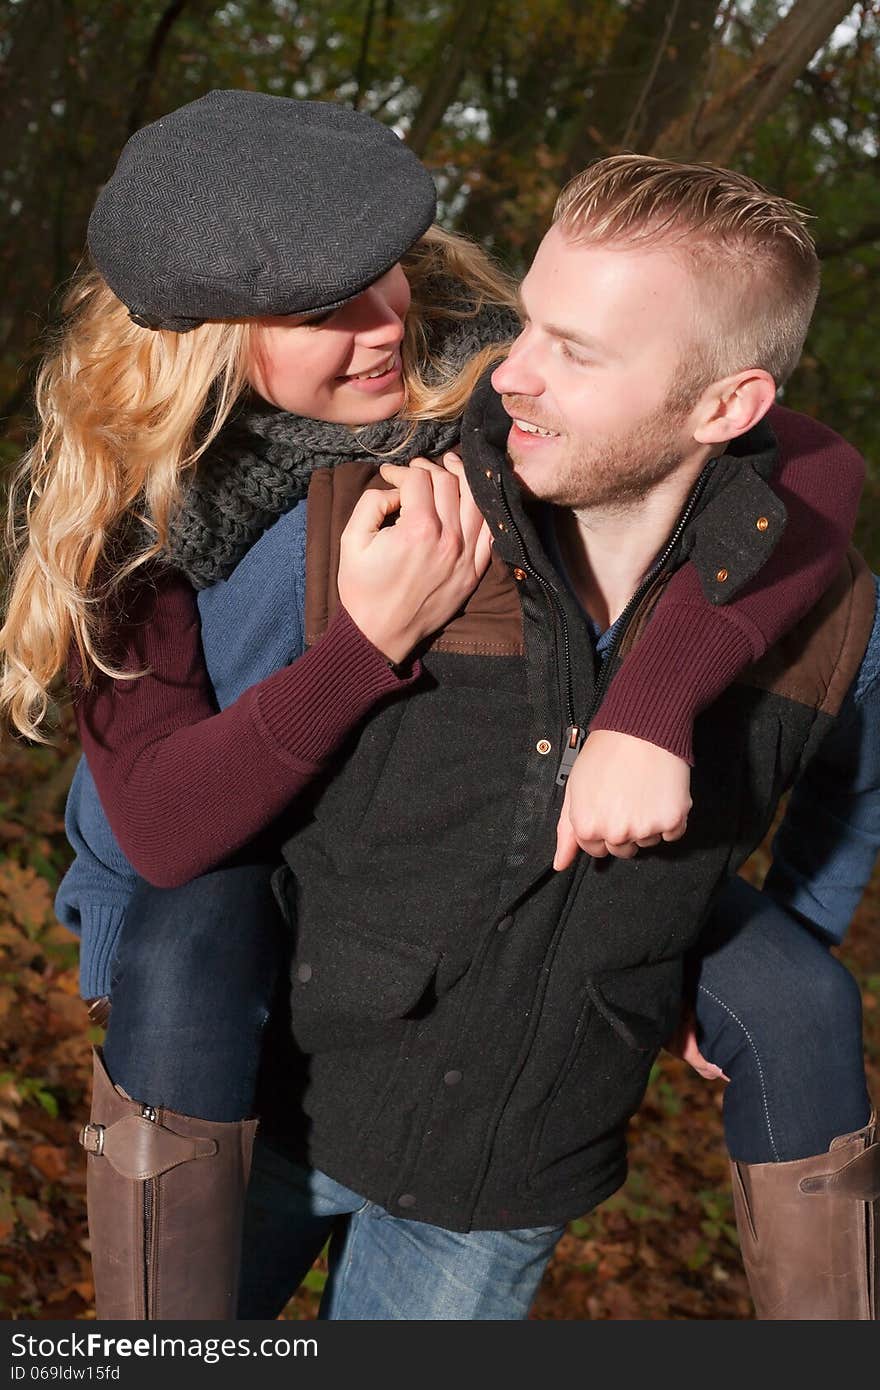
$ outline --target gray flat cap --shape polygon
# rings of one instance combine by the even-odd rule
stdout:
[[[222,90],[211,92],[142,128],[125,144],[113,175],[100,193],[89,222],[88,245],[95,265],[138,324],[187,332],[206,319],[323,313],[356,296],[392,267],[433,222],[437,200],[432,179],[418,159],[390,129],[366,115],[331,103],[294,100],[246,91]]]

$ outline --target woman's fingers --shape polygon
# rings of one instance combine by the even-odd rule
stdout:
[[[362,493],[353,510],[346,527],[349,539],[360,548],[367,544],[381,527],[388,516],[400,508],[400,492],[396,487],[389,490],[369,489]]]
[[[461,532],[465,544],[469,549],[476,546],[482,530],[486,525],[483,515],[475,502],[465,474],[463,463],[457,454],[449,450],[443,457],[444,466],[458,480],[460,496],[459,508]],[[482,569],[477,565],[477,572],[481,573]],[[482,564],[488,563],[488,555]]]
[[[616,858],[623,859],[631,859],[637,854],[639,846],[637,842],[631,841],[619,843],[605,841],[607,853]]]
[[[450,530],[457,535],[460,529],[458,518],[458,483],[439,466],[426,459],[413,459],[409,466],[383,464],[379,470],[384,479],[401,490],[401,514],[406,513],[407,521],[420,522],[430,520],[437,526],[441,534]]]
[[[478,577],[484,572],[491,556],[491,532],[474,500],[465,476],[462,462],[458,455],[448,450],[441,464],[423,457],[414,458],[408,468],[391,464],[381,465],[380,472],[386,480],[400,486],[400,479],[412,469],[429,476],[434,492],[435,508],[444,536],[450,544],[461,546],[464,555],[473,557],[473,569]]]
[[[482,576],[490,562],[494,540],[492,533],[487,522],[481,519],[481,525],[474,548],[474,569],[477,576]]]
[[[683,837],[687,828],[687,817],[679,822],[677,826],[663,832],[662,837],[663,841],[672,842],[677,841]]]
[[[443,523],[437,504],[432,477],[423,470],[394,466],[395,478],[389,480],[394,482],[400,493],[400,519],[414,542],[427,541],[434,543],[439,542],[443,528]]]

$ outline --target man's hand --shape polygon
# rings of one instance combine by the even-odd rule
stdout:
[[[450,453],[446,469],[419,458],[409,468],[384,464],[379,471],[394,486],[389,490],[371,489],[362,494],[341,537],[338,585],[340,600],[362,633],[393,663],[402,662],[418,643],[441,627],[466,601],[489,564],[492,536],[471,495],[460,460]],[[399,517],[393,526],[382,525],[395,511]]]
[[[716,1065],[708,1061],[702,1054],[697,1043],[695,1018],[689,1006],[685,1005],[682,1010],[682,1014],[677,1030],[666,1044],[666,1050],[684,1060],[702,1077],[707,1080],[721,1079],[729,1082],[729,1077]]]
[[[647,741],[625,734],[599,729],[589,735],[569,775],[557,832],[557,844],[553,867],[559,871],[570,866],[579,848],[595,857],[633,858],[639,848],[682,838],[691,806],[689,765],[681,758]]]

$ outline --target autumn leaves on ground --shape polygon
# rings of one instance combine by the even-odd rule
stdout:
[[[75,1136],[87,1112],[91,1043],[102,1035],[90,1027],[77,993],[76,940],[53,919],[53,891],[70,855],[63,833],[63,803],[75,756],[71,749],[28,749],[4,745],[0,753],[0,1145],[0,1317],[80,1320],[94,1315],[85,1215],[84,1161]],[[658,1064],[645,1104],[632,1126],[631,1175],[624,1189],[592,1215],[572,1222],[547,1273],[533,1316],[549,1320],[745,1318],[752,1314],[737,1252],[720,1121],[721,1085],[702,1082],[680,1063],[665,1055]],[[880,879],[873,884],[856,920],[844,957],[862,985],[872,1090],[880,1096]],[[292,1319],[313,1317],[325,1276],[318,1264],[286,1312]]]

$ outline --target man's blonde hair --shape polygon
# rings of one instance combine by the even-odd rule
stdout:
[[[552,218],[577,244],[673,249],[695,277],[697,292],[697,319],[693,341],[683,344],[685,372],[700,387],[748,368],[763,368],[780,387],[791,375],[799,360],[819,290],[819,262],[803,209],[769,192],[746,175],[706,164],[687,164],[636,154],[621,154],[597,161],[573,178],[560,193]]]

